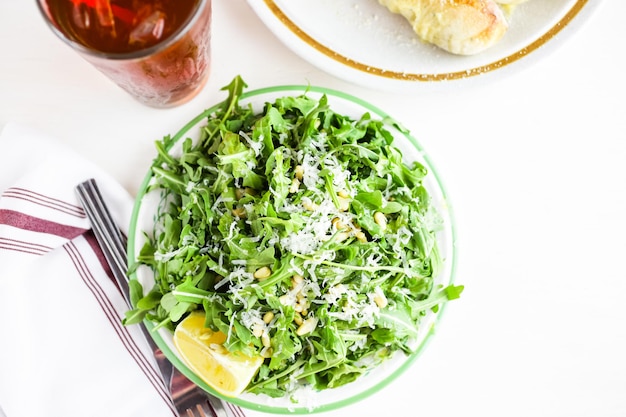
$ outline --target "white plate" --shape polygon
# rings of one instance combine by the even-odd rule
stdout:
[[[502,40],[491,48],[474,56],[456,56],[419,40],[404,17],[390,12],[376,0],[247,0],[250,6],[273,33],[291,49],[307,61],[325,71],[345,80],[371,88],[396,92],[409,92],[420,91],[427,87],[446,85],[457,85],[455,81],[473,79],[480,75],[502,72],[510,67],[518,68],[546,52],[546,45],[555,45],[565,32],[571,33],[601,0],[531,0],[517,7],[512,15],[510,27]]]
[[[444,308],[435,313],[430,310],[420,324],[419,335],[413,346],[416,352],[408,356],[399,352],[393,357],[354,382],[338,388],[315,392],[307,392],[306,399],[295,405],[286,398],[274,399],[264,395],[244,394],[237,398],[227,400],[243,407],[275,414],[306,414],[334,409],[351,404],[381,389],[409,368],[426,345],[431,336]],[[437,237],[441,255],[444,261],[442,270],[435,279],[435,284],[449,285],[453,282],[456,258],[455,233],[450,204],[441,181],[421,146],[410,134],[387,124],[386,128],[394,137],[394,145],[400,149],[406,162],[419,161],[429,170],[423,184],[430,194],[433,203],[443,220],[444,227]],[[247,92],[239,102],[243,105],[251,104],[256,111],[260,112],[266,102],[273,102],[279,97],[300,95],[306,92],[307,96],[319,98],[323,94],[327,94],[329,106],[336,112],[357,119],[368,111],[374,119],[388,119],[388,115],[371,104],[347,94],[328,89],[309,86],[278,86]],[[152,235],[155,216],[161,200],[160,190],[147,191],[153,175],[148,173],[139,191],[132,216],[128,241],[129,259],[135,260],[146,240],[146,235]],[[165,354],[180,371],[204,389],[217,396],[221,396],[196,376],[181,360],[173,344],[171,332],[162,329],[153,337]],[[201,127],[205,125],[207,116],[215,111],[215,105],[193,119],[173,137],[175,144],[169,151],[172,155],[180,154],[181,144],[187,136],[197,141]],[[148,291],[155,284],[151,268],[140,266],[133,275],[143,284],[144,291]],[[153,327],[151,323],[146,323],[149,328]]]

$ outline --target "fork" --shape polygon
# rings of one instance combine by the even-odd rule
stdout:
[[[103,252],[125,300],[127,305],[132,308],[130,300],[127,271],[126,239],[113,219],[94,179],[90,179],[76,186],[76,191],[87,216],[91,223],[94,234]],[[243,416],[243,412],[237,407],[227,403],[201,389],[174,367],[155,343],[144,323],[140,321],[139,325],[152,350],[162,376],[164,385],[170,393],[172,402],[179,417],[218,417]]]

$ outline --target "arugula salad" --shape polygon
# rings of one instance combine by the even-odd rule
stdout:
[[[229,351],[266,358],[245,392],[278,397],[290,396],[302,385],[321,390],[351,383],[399,351],[409,354],[423,317],[446,301],[459,297],[463,286],[437,286],[434,281],[444,265],[436,237],[443,224],[422,181],[429,174],[421,163],[406,164],[385,124],[390,120],[374,120],[368,112],[356,119],[334,112],[326,97],[286,96],[265,104],[261,112],[239,102],[246,85],[238,76],[225,89],[229,95],[206,120],[199,140],[183,139],[180,157],[168,153],[175,139],[167,136],[156,143],[158,154],[151,168],[153,177],[149,190],[158,190],[162,198],[155,225],[134,266],[147,265],[154,271],[154,287],[145,289],[135,280],[131,280],[131,292],[135,308],[127,313],[126,325],[148,318],[159,327],[173,329],[190,311],[204,311],[207,327],[228,335],[223,346]]]

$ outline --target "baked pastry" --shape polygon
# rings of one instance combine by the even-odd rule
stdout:
[[[379,0],[380,4],[384,5],[392,12],[401,14],[409,21],[413,29],[422,40],[436,45],[454,54],[465,55],[477,54],[490,47],[500,40],[508,29],[508,23],[504,13],[495,0]],[[497,0],[504,3],[520,2],[526,0]]]

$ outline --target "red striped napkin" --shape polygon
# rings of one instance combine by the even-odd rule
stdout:
[[[95,178],[119,225],[125,228],[129,223],[133,200],[123,188],[97,167],[43,134],[16,124],[7,124],[0,135],[0,315],[2,326],[0,342],[0,409],[9,417],[133,416],[170,417],[174,415],[166,390],[161,384],[156,364],[139,328],[121,325],[126,306],[94,237],[74,190],[77,184],[91,178]]]

